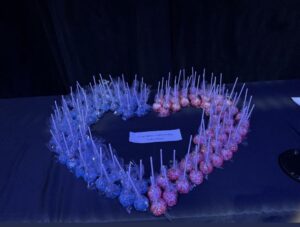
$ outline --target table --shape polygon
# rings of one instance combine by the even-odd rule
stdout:
[[[278,166],[278,155],[283,151],[289,148],[300,147],[300,137],[291,127],[295,128],[300,131],[300,107],[291,101],[290,96],[300,96],[300,80],[286,81],[256,82],[247,84],[250,93],[254,95],[255,110],[252,115],[251,130],[246,141],[247,145],[240,146],[232,161],[226,163],[223,169],[215,170],[204,184],[196,188],[187,195],[180,196],[178,205],[167,212],[167,217],[155,217],[148,213],[141,213],[133,211],[129,214],[119,204],[117,200],[106,199],[95,191],[87,189],[86,184],[83,180],[78,179],[63,166],[57,162],[53,154],[47,149],[47,143],[50,137],[48,130],[48,121],[54,101],[57,97],[40,97],[9,99],[0,99],[0,221],[77,222],[146,222],[151,220],[162,221],[171,220],[175,221],[194,220],[206,222],[259,221],[269,222],[278,221],[295,221],[300,220],[300,184],[286,176]],[[115,147],[121,156],[127,159],[142,158],[147,161],[149,156],[153,155],[158,164],[159,149],[161,145],[171,158],[172,149],[177,149],[182,158],[186,150],[189,134],[194,133],[198,126],[200,119],[200,110],[190,108],[183,111],[166,119],[154,117],[153,113],[143,118],[130,120],[124,122],[111,114],[105,115],[93,128],[94,135],[103,137]],[[182,130],[183,137],[182,141],[172,143],[143,145],[131,144],[127,141],[129,129],[139,131],[150,129],[170,129],[178,127]]]

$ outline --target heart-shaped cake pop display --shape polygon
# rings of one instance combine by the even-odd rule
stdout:
[[[94,82],[85,89],[78,84],[74,93],[71,87],[71,94],[62,98],[60,107],[55,101],[54,112],[50,119],[50,127],[51,139],[48,146],[56,155],[59,161],[63,164],[78,177],[82,177],[86,181],[89,188],[96,189],[108,198],[118,198],[120,204],[129,211],[133,208],[138,211],[145,211],[149,210],[156,216],[163,215],[168,208],[177,205],[178,194],[186,194],[196,186],[201,185],[214,168],[221,168],[224,162],[230,160],[249,131],[249,120],[254,107],[252,103],[252,95],[248,100],[248,89],[246,89],[243,102],[239,102],[245,86],[244,83],[239,92],[235,91],[237,80],[229,91],[223,83],[221,74],[219,82],[212,73],[209,84],[205,80],[205,69],[202,76],[193,70],[191,75],[187,77],[182,69],[175,78],[172,87],[170,73],[167,80],[163,79],[159,82],[152,109],[161,117],[166,117],[186,107],[202,108],[203,110],[198,130],[194,136],[190,136],[187,152],[181,161],[176,160],[176,150],[173,151],[173,158],[171,166],[164,165],[163,153],[160,149],[160,172],[156,175],[154,170],[152,157],[150,157],[151,172],[149,180],[144,177],[144,167],[141,159],[139,165],[130,162],[127,166],[110,144],[106,144],[100,139],[93,137],[89,126],[98,121],[107,111],[111,111],[125,120],[135,116],[140,117],[148,113],[152,108],[148,103],[150,89],[142,80],[138,81],[136,77],[131,85],[126,82],[123,76],[116,79],[105,80],[100,76],[98,82],[94,77]],[[209,117],[208,123],[204,123],[204,113]]]

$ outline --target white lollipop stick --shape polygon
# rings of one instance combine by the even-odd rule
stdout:
[[[174,148],[173,153],[173,167],[175,170],[176,166],[176,151]]]
[[[162,149],[160,149],[160,160],[161,170],[162,172],[163,164],[163,160]]]
[[[163,97],[164,95],[164,77],[162,77],[161,89],[161,93],[160,96]]]
[[[231,99],[233,93],[238,80],[238,77],[237,77],[232,88],[231,92],[229,96],[229,99]]]
[[[210,144],[211,138],[209,135],[207,142],[206,149],[207,147],[205,155],[205,162],[208,163],[209,162],[210,150]]]
[[[191,134],[190,137],[188,148],[187,154],[185,158],[184,174],[185,177],[186,175],[186,170],[187,166],[186,168],[187,164],[187,163],[190,151],[192,139],[193,136]]]
[[[84,160],[81,148],[81,142],[79,141],[78,149],[81,161],[83,162],[84,168],[86,172],[87,170],[87,168],[85,160]]]
[[[57,145],[60,149],[62,153],[63,151],[63,149],[60,143],[59,143],[57,138],[51,129],[50,128],[50,132],[56,144],[56,147]]]
[[[115,163],[116,161],[117,165],[122,173],[125,173],[125,170],[124,169],[121,165],[116,156],[117,155],[114,155]]]
[[[127,175],[129,180],[137,196],[141,195],[140,194],[135,185],[130,175],[130,173],[128,170]]]
[[[51,114],[51,117],[53,125],[55,132],[56,133],[58,133],[59,132],[57,128],[56,122],[53,116],[53,114]]]
[[[201,79],[200,74],[197,79],[196,92],[196,97],[198,95],[199,89],[200,77]]]
[[[113,157],[113,153],[112,148],[110,142],[109,144],[109,148],[111,156],[112,161],[113,159],[113,163],[115,166],[115,161]]]
[[[104,173],[105,177],[109,183],[110,181],[111,183],[111,179],[110,179],[106,170],[103,164],[101,165],[102,169],[103,173]]]
[[[159,98],[160,90],[160,80],[158,83],[157,93],[156,94],[156,98]]]
[[[219,83],[220,89],[222,86],[222,73],[220,73],[220,78]]]
[[[181,74],[181,70],[179,70],[179,74],[177,83],[177,87],[178,89],[177,90],[181,89],[180,88]]]
[[[60,111],[56,101],[55,99],[55,106],[57,114],[59,119],[61,119]]]
[[[206,85],[205,76],[205,67],[203,70],[203,75],[202,73],[203,77],[203,89],[205,94],[206,94],[206,90],[205,83]]]
[[[199,153],[199,145],[198,143],[195,147],[195,153]],[[194,169],[197,170],[198,169],[198,165],[197,161],[194,161]]]
[[[68,156],[70,156],[70,151],[68,146],[66,140],[64,133],[62,133],[63,139],[67,152]]]
[[[139,170],[139,180],[142,180],[143,176],[143,168],[142,159],[140,159]]]
[[[72,87],[70,87],[70,91],[72,103],[73,108],[75,105],[75,100],[73,94]]]
[[[151,178],[151,184],[154,185],[155,184],[154,177],[154,172],[153,163],[152,156],[150,156],[150,160],[151,170],[151,175],[150,180]]]
[[[235,105],[237,105],[239,101],[241,95],[245,86],[245,83],[243,83],[242,87],[236,100]]]
[[[246,119],[249,119],[255,106],[255,104],[253,104],[252,107],[247,116]]]

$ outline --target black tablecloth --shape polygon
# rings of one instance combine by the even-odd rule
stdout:
[[[291,221],[298,220],[300,216],[300,184],[286,176],[278,166],[278,155],[287,148],[300,147],[300,137],[291,127],[300,130],[300,107],[291,101],[290,96],[300,96],[300,80],[252,83],[248,83],[249,90],[254,96],[256,107],[251,119],[251,129],[245,145],[240,146],[232,161],[226,163],[223,169],[215,170],[203,184],[195,189],[187,195],[180,196],[178,205],[168,211],[168,218],[172,220],[196,219],[202,221]],[[37,97],[0,100],[0,221],[85,222],[141,221],[154,220],[166,220],[166,217],[156,218],[149,213],[132,212],[129,215],[120,205],[117,200],[106,199],[95,191],[87,189],[86,184],[83,180],[78,179],[63,166],[57,162],[53,154],[47,149],[47,143],[49,139],[48,125],[48,119],[52,110],[53,101],[59,97]],[[180,156],[185,153],[188,142],[188,135],[196,132],[200,119],[200,110],[190,108],[183,111],[166,119],[158,118],[151,114],[143,118],[137,118],[124,122],[111,114],[105,115],[93,128],[94,135],[105,138],[107,142],[111,142],[121,156],[128,160],[143,158],[146,162],[152,154],[157,164],[160,147],[164,148],[167,158],[171,158],[172,149],[177,149]],[[144,145],[128,143],[128,131],[137,131],[180,128],[183,135],[183,141],[171,143],[159,143]]]

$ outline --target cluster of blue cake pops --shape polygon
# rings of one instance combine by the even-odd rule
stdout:
[[[60,106],[55,102],[54,114],[51,115],[50,126],[51,139],[49,145],[52,151],[56,153],[59,162],[67,166],[70,171],[74,173],[76,177],[82,178],[86,181],[89,188],[94,188],[103,194],[108,198],[117,198],[124,207],[129,208],[133,207],[139,211],[146,211],[149,205],[148,200],[143,194],[147,193],[148,182],[143,179],[144,171],[142,159],[139,164],[132,163],[125,165],[122,160],[117,157],[116,152],[109,143],[107,146],[101,139],[93,138],[91,133],[90,126],[101,118],[105,112],[111,111],[115,114],[120,116],[125,120],[134,116],[143,116],[150,110],[150,106],[147,104],[150,90],[143,80],[138,81],[136,77],[131,85],[124,81],[124,77],[120,77],[114,80],[110,77],[110,80],[104,80],[100,75],[98,83],[94,77],[94,84],[90,84],[88,88],[83,88],[77,83],[76,90],[71,92],[68,96],[62,97]]]

